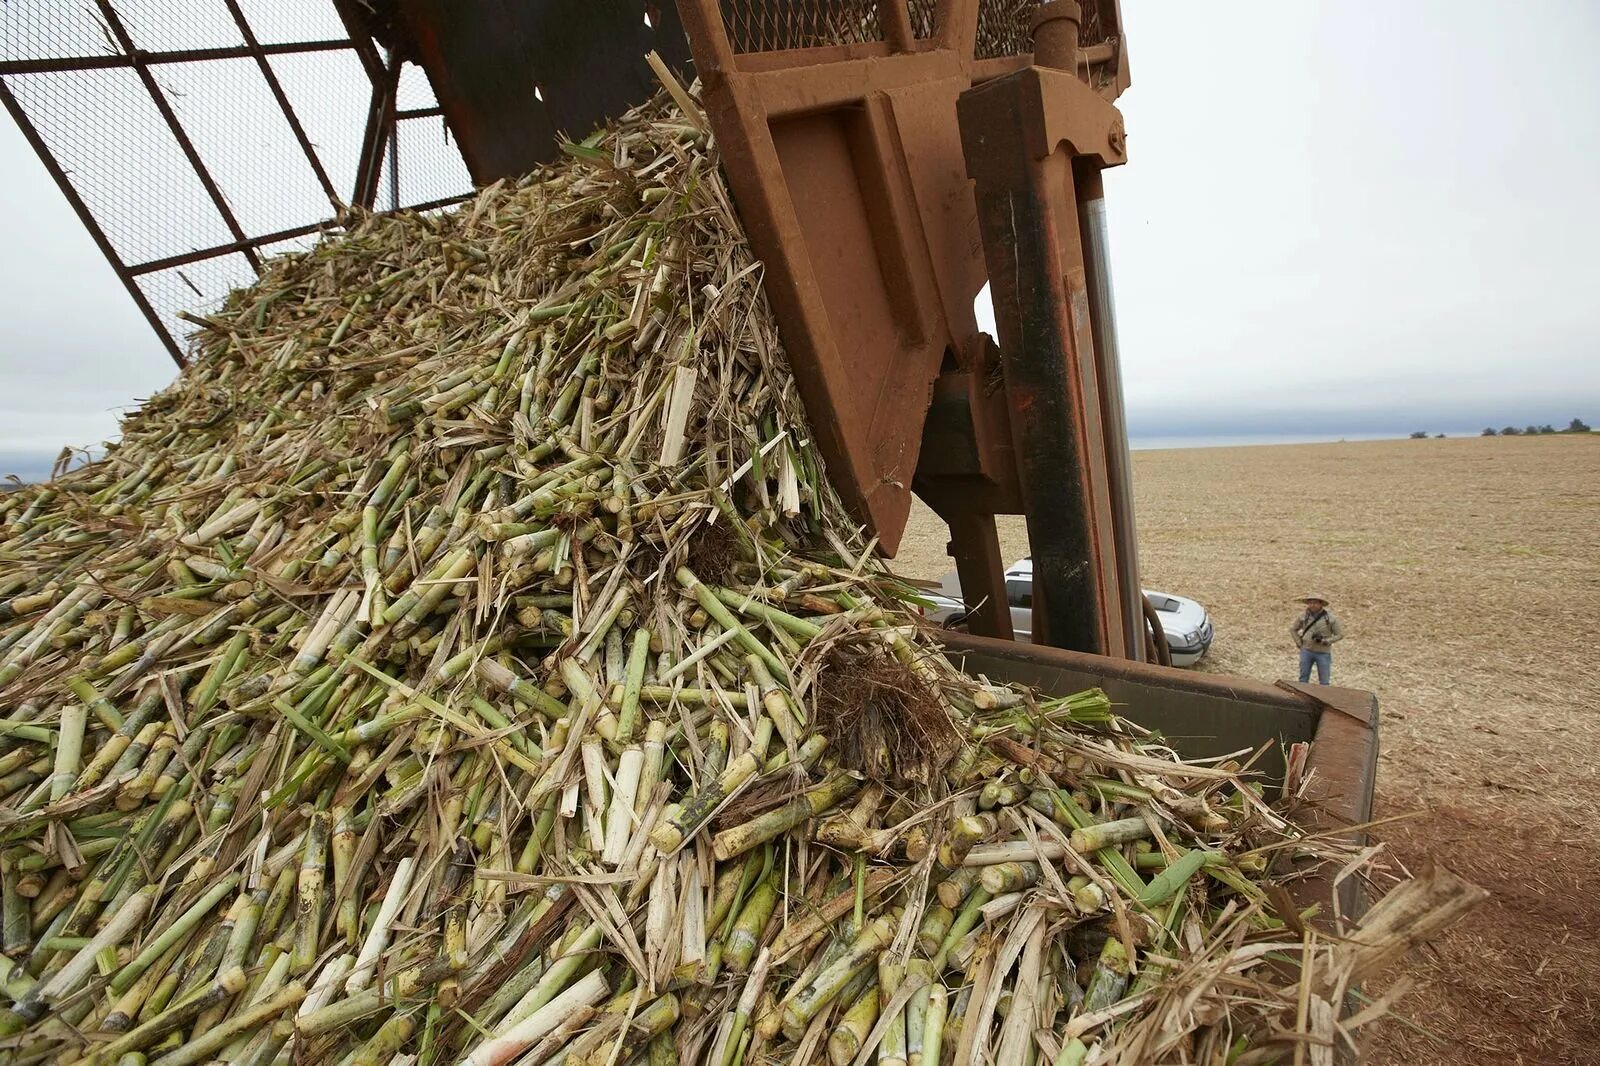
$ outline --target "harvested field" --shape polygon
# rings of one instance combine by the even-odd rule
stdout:
[[[1335,656],[1335,682],[1378,692],[1383,714],[1378,814],[1412,816],[1379,832],[1413,870],[1437,860],[1491,890],[1495,897],[1437,944],[1413,974],[1419,985],[1398,1008],[1416,1027],[1386,1022],[1372,1061],[1386,1063],[1502,1062],[1556,1064],[1600,1062],[1600,1007],[1593,991],[1600,976],[1600,904],[1589,887],[1600,872],[1600,803],[1593,738],[1600,693],[1594,682],[1595,604],[1600,603],[1600,439],[1596,437],[1483,438],[1135,452],[1134,469],[1142,561],[1147,585],[1195,597],[1209,608],[1220,635],[1203,669],[1271,680],[1292,675],[1295,663],[1286,632],[1299,594],[1328,594],[1350,634]],[[904,575],[936,578],[949,569],[943,528],[930,512],[918,509],[895,567]],[[1021,519],[1008,519],[1001,533],[1008,560],[1026,553]]]

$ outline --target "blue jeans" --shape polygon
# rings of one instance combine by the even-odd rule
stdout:
[[[1299,682],[1304,683],[1309,682],[1313,664],[1315,664],[1318,676],[1318,684],[1328,685],[1330,681],[1332,656],[1330,651],[1318,651],[1302,648],[1299,652]]]

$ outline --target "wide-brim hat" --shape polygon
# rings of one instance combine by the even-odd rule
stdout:
[[[1305,603],[1314,602],[1319,602],[1330,605],[1331,601],[1327,596],[1320,594],[1308,594],[1297,598],[1297,602]]]

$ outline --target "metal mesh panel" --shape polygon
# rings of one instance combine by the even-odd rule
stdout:
[[[1111,19],[1103,19],[1101,6],[1098,0],[1088,0],[1082,7],[1082,17],[1080,25],[1080,47],[1086,48],[1104,41],[1109,35],[1105,23]]]
[[[347,32],[333,4],[323,0],[236,0],[256,38],[263,44],[276,44],[314,40],[334,40],[346,38]]]
[[[460,195],[464,188],[470,188],[470,178],[460,153],[449,135],[442,117],[404,119],[397,124],[397,151],[388,158],[398,160],[399,205],[406,206],[435,203]],[[386,203],[391,186],[386,174],[380,193],[379,203]]]
[[[742,53],[772,51],[882,40],[877,0],[720,0],[724,24],[733,50]]]
[[[0,0],[0,50],[7,59],[30,60],[59,56],[82,56],[112,54],[116,49],[92,0]]]
[[[183,126],[246,234],[259,236],[292,228],[329,214],[333,208],[253,59],[237,59],[175,65],[161,73],[160,79]]]
[[[112,6],[135,47],[149,51],[174,51],[231,47],[243,44],[242,34],[221,0],[186,0],[182,3],[174,3],[170,0],[120,0]]]
[[[338,195],[347,202],[353,191],[358,170],[361,142],[371,91],[371,82],[354,52],[343,51],[273,56],[269,62],[289,102]]]
[[[244,255],[235,253],[203,259],[193,263],[145,274],[137,278],[136,283],[168,333],[184,348],[195,326],[179,317],[179,311],[206,314],[219,308],[230,291],[251,283],[256,273]]]
[[[940,0],[908,0],[907,7],[914,37],[925,39],[933,37],[937,28],[937,16]]]
[[[401,69],[396,96],[396,105],[400,111],[427,109],[437,106],[437,102],[431,86],[424,71],[419,67],[408,65]]]
[[[41,137],[124,263],[135,264],[229,242],[234,239],[134,71],[113,69],[15,75],[5,81]]]
[[[309,246],[334,217],[336,202],[354,202],[364,139],[388,137],[387,126],[368,127],[376,76],[385,85],[378,47],[366,38],[352,39],[330,0],[109,0],[112,18],[103,17],[96,0],[0,0],[0,92],[90,231],[103,236],[112,265],[176,356],[188,331],[178,312],[209,309],[254,275],[251,259]],[[392,156],[398,207],[429,205],[469,194],[472,185],[422,71],[407,67],[385,114],[399,110]],[[375,207],[390,207],[390,181],[379,179]],[[127,35],[131,51],[119,45],[118,28]]]
[[[1032,52],[1030,26],[1031,20],[1039,5],[1038,0],[982,0],[979,8],[974,57],[981,59],[1006,57]]]

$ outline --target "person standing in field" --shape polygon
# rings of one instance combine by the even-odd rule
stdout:
[[[1299,651],[1299,682],[1309,682],[1313,665],[1316,669],[1319,684],[1326,685],[1330,684],[1332,657],[1332,645],[1343,638],[1342,624],[1328,608],[1329,603],[1326,597],[1314,595],[1301,598],[1300,602],[1306,607],[1291,625],[1290,631]]]

